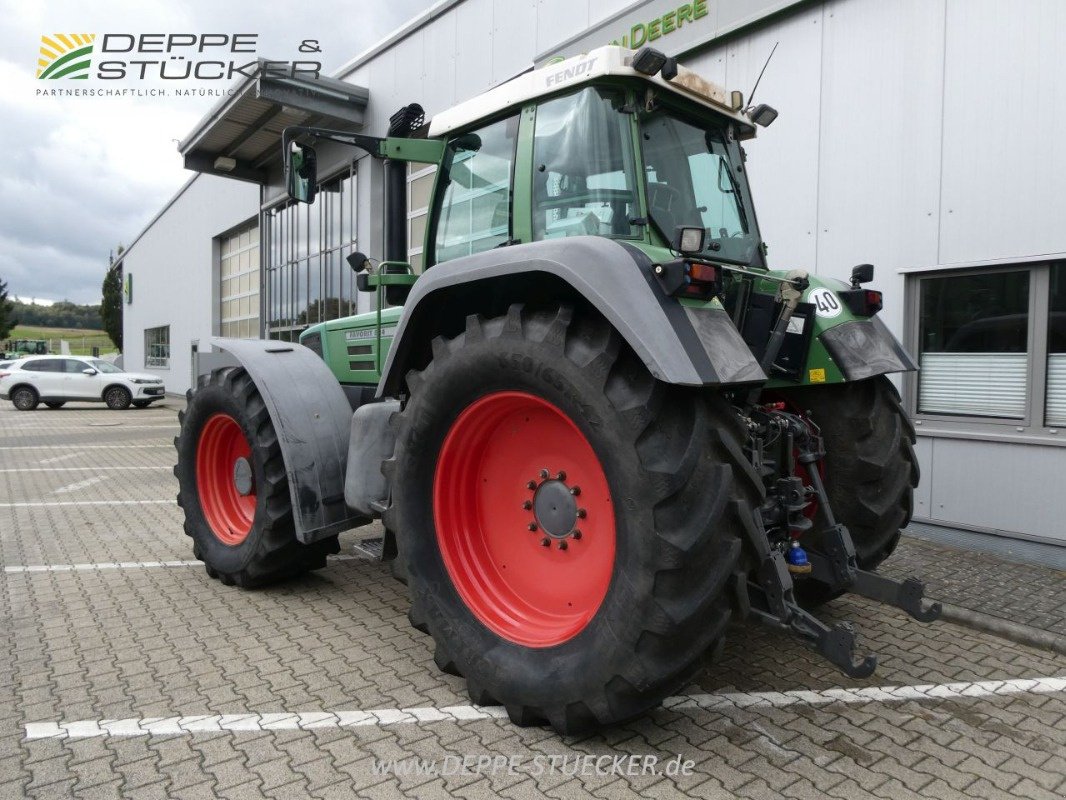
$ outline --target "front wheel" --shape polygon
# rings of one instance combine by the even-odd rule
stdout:
[[[104,400],[107,407],[113,410],[126,410],[131,404],[132,400],[131,393],[123,387],[118,386],[108,388],[104,395]]]
[[[408,374],[409,401],[398,418],[397,448],[385,467],[393,497],[385,524],[396,533],[412,599],[411,623],[435,638],[435,663],[444,671],[465,676],[474,703],[502,703],[516,724],[548,724],[567,735],[631,718],[656,705],[693,675],[706,651],[720,644],[731,612],[727,588],[741,549],[742,516],[753,514],[759,485],[740,457],[743,429],[736,414],[719,394],[658,383],[606,322],[574,317],[570,309],[533,312],[514,305],[506,316],[488,320],[469,316],[465,334],[434,342],[433,359],[424,372]]]
[[[279,444],[270,416],[252,379],[242,367],[217,370],[201,381],[196,393],[189,392],[187,409],[179,414],[180,435],[174,439],[179,461],[173,470],[179,481],[178,505],[185,510],[184,532],[192,538],[195,557],[204,561],[208,575],[228,585],[247,587],[262,585],[324,566],[327,554],[339,552],[337,536],[307,545],[297,542],[288,481]]]

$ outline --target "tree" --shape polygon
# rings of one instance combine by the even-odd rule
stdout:
[[[14,303],[8,299],[7,285],[4,281],[0,280],[0,340],[4,340],[9,336],[10,332],[18,323],[14,315]]]
[[[114,257],[110,257],[108,266],[102,286],[102,302],[100,308],[100,316],[103,328],[118,350],[122,353],[122,330],[123,326],[122,317],[123,307],[122,284],[122,269],[114,267]],[[119,256],[124,251],[123,245],[119,245],[118,251]]]

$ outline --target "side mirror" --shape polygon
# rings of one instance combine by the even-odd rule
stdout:
[[[874,266],[871,264],[861,264],[853,267],[851,274],[851,284],[853,288],[858,288],[863,283],[871,282],[874,278]]]
[[[352,270],[357,274],[369,269],[370,265],[368,257],[363,253],[359,251],[355,251],[347,256],[346,260]]]
[[[314,148],[308,145],[300,145],[293,142],[289,150],[285,164],[285,176],[287,189],[289,197],[299,202],[312,203],[317,193],[317,157]]]
[[[91,376],[98,374],[98,371],[95,369],[90,367],[82,370],[83,374]]]

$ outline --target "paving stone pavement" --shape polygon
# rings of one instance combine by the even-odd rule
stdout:
[[[177,432],[173,409],[114,412],[88,406],[21,414],[0,403],[0,692],[0,797],[348,798],[729,797],[770,798],[1059,798],[1066,794],[1066,693],[1057,691],[965,696],[966,685],[914,694],[917,699],[831,702],[833,688],[902,686],[1066,676],[1066,659],[943,622],[927,626],[863,600],[842,598],[824,609],[825,619],[855,621],[863,645],[881,656],[879,671],[868,680],[849,680],[790,639],[763,627],[736,627],[719,662],[707,664],[682,695],[729,692],[739,697],[733,704],[663,708],[622,727],[580,738],[562,738],[543,728],[517,728],[495,715],[404,722],[397,711],[380,712],[375,724],[232,732],[27,738],[27,724],[104,720],[154,720],[219,715],[469,708],[463,682],[434,668],[430,640],[407,625],[405,588],[390,578],[386,567],[361,559],[333,560],[326,569],[272,588],[247,592],[218,584],[198,566],[140,566],[130,563],[192,560],[176,506],[171,439]],[[1038,578],[1014,565],[994,571],[1000,598],[1030,623],[1061,624],[1061,606],[1045,598],[1063,590],[1060,573]],[[923,573],[957,605],[971,592],[945,554],[905,538],[891,569]],[[692,761],[686,775],[573,774],[574,758],[633,755]],[[467,769],[465,774],[440,774],[463,757],[515,757],[516,769]],[[436,764],[437,773],[381,774],[380,763],[409,757]],[[537,757],[556,760],[557,769],[536,774]],[[355,534],[343,535],[344,554],[354,553]],[[1020,599],[1032,584],[1042,588],[1028,605]],[[73,564],[109,564],[107,569],[60,569]],[[810,702],[775,693],[812,691]],[[24,566],[50,566],[50,571],[6,571]]]

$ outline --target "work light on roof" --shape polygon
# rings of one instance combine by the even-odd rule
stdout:
[[[636,52],[633,58],[631,66],[637,71],[648,76],[654,76],[662,69],[667,60],[666,54],[646,45]]]

